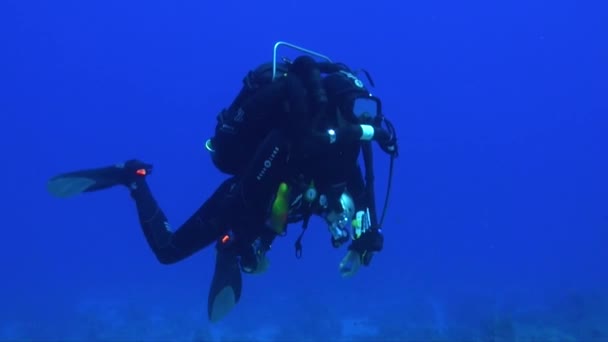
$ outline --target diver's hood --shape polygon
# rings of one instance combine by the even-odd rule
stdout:
[[[323,80],[323,85],[329,97],[339,100],[343,100],[354,97],[361,96],[365,96],[369,94],[369,92],[365,87],[361,80],[351,73],[347,71],[340,71],[327,75]]]
[[[355,122],[360,122],[363,117],[374,118],[380,113],[378,99],[374,98],[366,88],[361,80],[351,73],[346,71],[340,71],[326,76],[323,80],[323,85],[328,96],[330,106],[339,108],[341,113]]]

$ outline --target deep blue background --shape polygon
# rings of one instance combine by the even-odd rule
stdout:
[[[144,318],[158,311],[170,325],[190,319],[203,327],[214,253],[208,249],[177,265],[159,265],[140,232],[133,203],[123,188],[66,200],[55,199],[46,194],[45,181],[55,173],[113,163],[135,157],[155,164],[151,187],[175,228],[199,206],[224,177],[212,166],[202,146],[213,128],[216,113],[233,99],[247,70],[270,59],[274,42],[284,40],[319,51],[355,68],[363,67],[371,71],[386,112],[398,130],[401,148],[386,225],[385,250],[353,279],[341,280],[336,267],[344,252],[331,249],[324,225],[316,219],[304,240],[304,259],[297,261],[292,254],[297,229],[274,245],[271,270],[263,276],[246,276],[243,301],[224,324],[238,331],[275,323],[284,325],[315,317],[404,317],[425,311],[429,301],[449,327],[464,323],[476,306],[482,314],[504,307],[520,310],[591,292],[607,295],[608,187],[608,101],[608,50],[606,10],[588,2],[560,1],[447,2],[352,1],[335,4],[324,1],[219,2],[193,1],[69,1],[43,2],[7,0],[0,5],[0,122],[3,240],[0,256],[3,276],[0,285],[0,336],[57,337],[82,325],[83,301],[109,302],[123,314],[128,309]],[[376,153],[378,200],[382,205],[389,159]],[[292,328],[302,334],[307,332],[303,325]]]

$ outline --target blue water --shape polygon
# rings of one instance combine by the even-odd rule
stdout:
[[[311,1],[222,2],[190,1],[51,1],[5,0],[0,5],[0,159],[2,236],[0,298],[0,340],[67,341],[291,341],[336,340],[419,341],[608,341],[608,248],[608,99],[608,13],[600,2],[544,1],[481,2]],[[247,70],[271,59],[273,43],[282,40],[304,46],[371,72],[386,113],[398,129],[401,154],[396,162],[391,201],[384,229],[385,249],[352,279],[340,279],[337,266],[345,251],[331,248],[323,222],[314,218],[304,240],[304,257],[297,261],[292,248],[299,229],[274,244],[268,273],[245,277],[243,300],[225,320],[212,326],[206,319],[207,292],[213,269],[214,252],[209,248],[174,266],[159,265],[143,238],[131,199],[123,188],[63,200],[50,197],[45,187],[48,178],[60,172],[115,163],[135,157],[155,164],[155,172],[148,181],[173,226],[180,226],[225,177],[214,169],[202,146],[213,131],[216,113],[233,99]],[[376,152],[377,200],[382,205],[388,170],[388,158]]]

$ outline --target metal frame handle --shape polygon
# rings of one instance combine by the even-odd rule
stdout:
[[[276,77],[277,63],[277,54],[278,48],[282,45],[286,46],[299,51],[319,58],[324,59],[331,63],[333,61],[328,57],[324,55],[314,51],[283,41],[278,41],[280,42],[275,43],[273,50],[273,69],[272,80],[274,81]]]

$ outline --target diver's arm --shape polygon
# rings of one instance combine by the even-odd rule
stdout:
[[[349,193],[352,197],[355,204],[355,209],[357,212],[365,210],[369,205],[367,199],[367,192],[362,172],[359,164],[355,164],[350,170],[350,172],[347,176],[346,181],[347,185],[347,189]]]
[[[352,223],[353,234],[352,235],[352,243],[348,246],[348,250],[352,252],[356,252],[360,257],[362,264],[369,265],[373,254],[382,250],[383,246],[383,236],[381,231],[381,227],[374,226],[371,221],[371,211],[376,209],[372,204],[370,199],[376,194],[368,192],[371,191],[365,185],[364,179],[359,165],[356,165],[347,180],[347,186],[355,202],[356,213]]]

